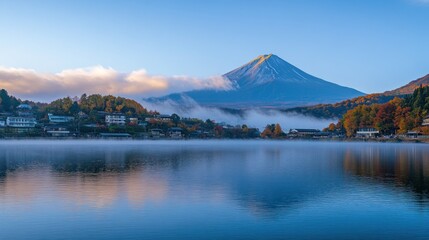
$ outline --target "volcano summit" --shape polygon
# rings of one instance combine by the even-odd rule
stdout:
[[[177,102],[184,101],[189,98],[201,105],[205,106],[235,108],[248,108],[257,107],[280,108],[315,104],[320,103],[331,103],[359,96],[366,95],[354,89],[338,85],[321,79],[311,75],[303,71],[275,55],[271,54],[267,55],[261,55],[244,65],[223,75],[225,79],[231,82],[232,88],[227,90],[211,89],[196,90],[180,93],[171,94],[163,97],[146,99],[151,102],[171,100]]]

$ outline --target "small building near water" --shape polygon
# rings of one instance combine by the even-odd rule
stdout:
[[[169,133],[170,138],[177,139],[183,138],[181,137],[183,136],[182,133],[183,129],[179,127],[173,127],[168,130],[168,135]]]
[[[157,138],[164,137],[165,135],[162,130],[163,129],[159,129],[155,128],[153,129],[151,129],[150,132],[150,136],[153,138]]]
[[[379,131],[374,128],[359,128],[356,133],[356,137],[370,138],[377,137],[379,135]]]
[[[312,137],[320,134],[322,132],[318,129],[290,129],[289,134],[290,136],[301,137]]]
[[[66,127],[62,126],[47,126],[43,128],[48,136],[57,137],[66,137],[70,136],[71,133]]]
[[[7,117],[6,121],[6,125],[9,127],[18,128],[33,128],[36,126],[37,122],[35,118],[33,117]]]
[[[419,132],[415,131],[409,131],[406,133],[406,137],[409,138],[418,138],[419,134],[420,136]]]

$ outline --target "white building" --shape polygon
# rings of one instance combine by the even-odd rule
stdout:
[[[68,116],[60,116],[54,115],[49,113],[48,116],[50,123],[65,123],[69,122],[74,121],[74,117]]]
[[[34,128],[37,123],[35,118],[29,117],[7,117],[6,121],[6,125],[10,127],[23,128]]]
[[[145,120],[147,122],[171,122],[172,120],[170,115],[161,114],[159,115],[155,115],[152,117],[146,117]]]
[[[55,137],[65,137],[70,136],[71,133],[70,132],[66,127],[54,125],[55,126],[48,126],[44,127],[44,131],[50,136]]]
[[[105,121],[107,125],[125,125],[126,121],[126,119],[125,115],[117,114],[110,114],[105,116]]]
[[[138,123],[138,118],[132,117],[130,118],[129,119],[129,123],[133,125],[137,125]]]
[[[427,116],[423,119],[422,126],[429,126],[429,116]]]
[[[0,120],[0,127],[5,127],[6,125],[6,121],[2,120]]]
[[[182,133],[183,129],[178,127],[173,127],[168,130],[168,133],[171,139],[172,138],[177,139],[182,138]]]
[[[366,137],[368,138],[373,137],[377,137],[375,136],[379,135],[379,131],[374,128],[361,128],[356,132],[356,136],[359,137]]]
[[[318,129],[290,129],[289,131],[289,135],[302,136],[313,136],[321,133],[322,132]]]

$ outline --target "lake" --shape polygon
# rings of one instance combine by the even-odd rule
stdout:
[[[284,141],[111,141],[48,141],[42,140],[8,141],[2,140],[0,144],[0,239],[285,239],[393,239],[429,239],[429,144],[409,144]]]

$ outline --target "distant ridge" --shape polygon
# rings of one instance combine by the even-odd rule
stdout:
[[[392,96],[409,94],[413,93],[415,89],[419,88],[420,86],[424,87],[429,85],[429,74],[417,79],[413,81],[412,81],[405,85],[396,89],[389,91],[387,91],[383,94],[388,95],[392,95]]]
[[[375,94],[370,94],[346,100],[331,104],[319,104],[311,106],[304,106],[286,109],[285,112],[297,113],[318,118],[327,119],[337,119],[342,117],[347,111],[352,109],[360,105],[383,104],[393,99],[395,96],[388,95],[377,93]]]
[[[319,104],[311,106],[301,106],[285,110],[285,112],[294,112],[306,115],[308,115],[320,118],[341,118],[347,111],[352,109],[360,105],[369,105],[377,103],[382,104],[387,102],[391,100],[395,97],[401,98],[409,94],[412,94],[417,88],[422,87],[429,86],[429,74],[410,82],[402,87],[389,91],[382,93],[368,94],[368,95],[342,101],[332,104]]]
[[[267,107],[272,108],[279,108],[308,105],[319,103],[331,103],[359,96],[366,95],[354,89],[338,85],[313,76],[303,71],[273,54],[261,55],[242,66],[223,75],[224,78],[230,81],[234,89],[226,90],[216,90],[210,89],[198,90],[172,94],[159,98],[151,98],[146,100],[153,102],[169,100],[176,101],[183,101],[183,99],[191,98],[201,105],[208,106],[238,108]]]

